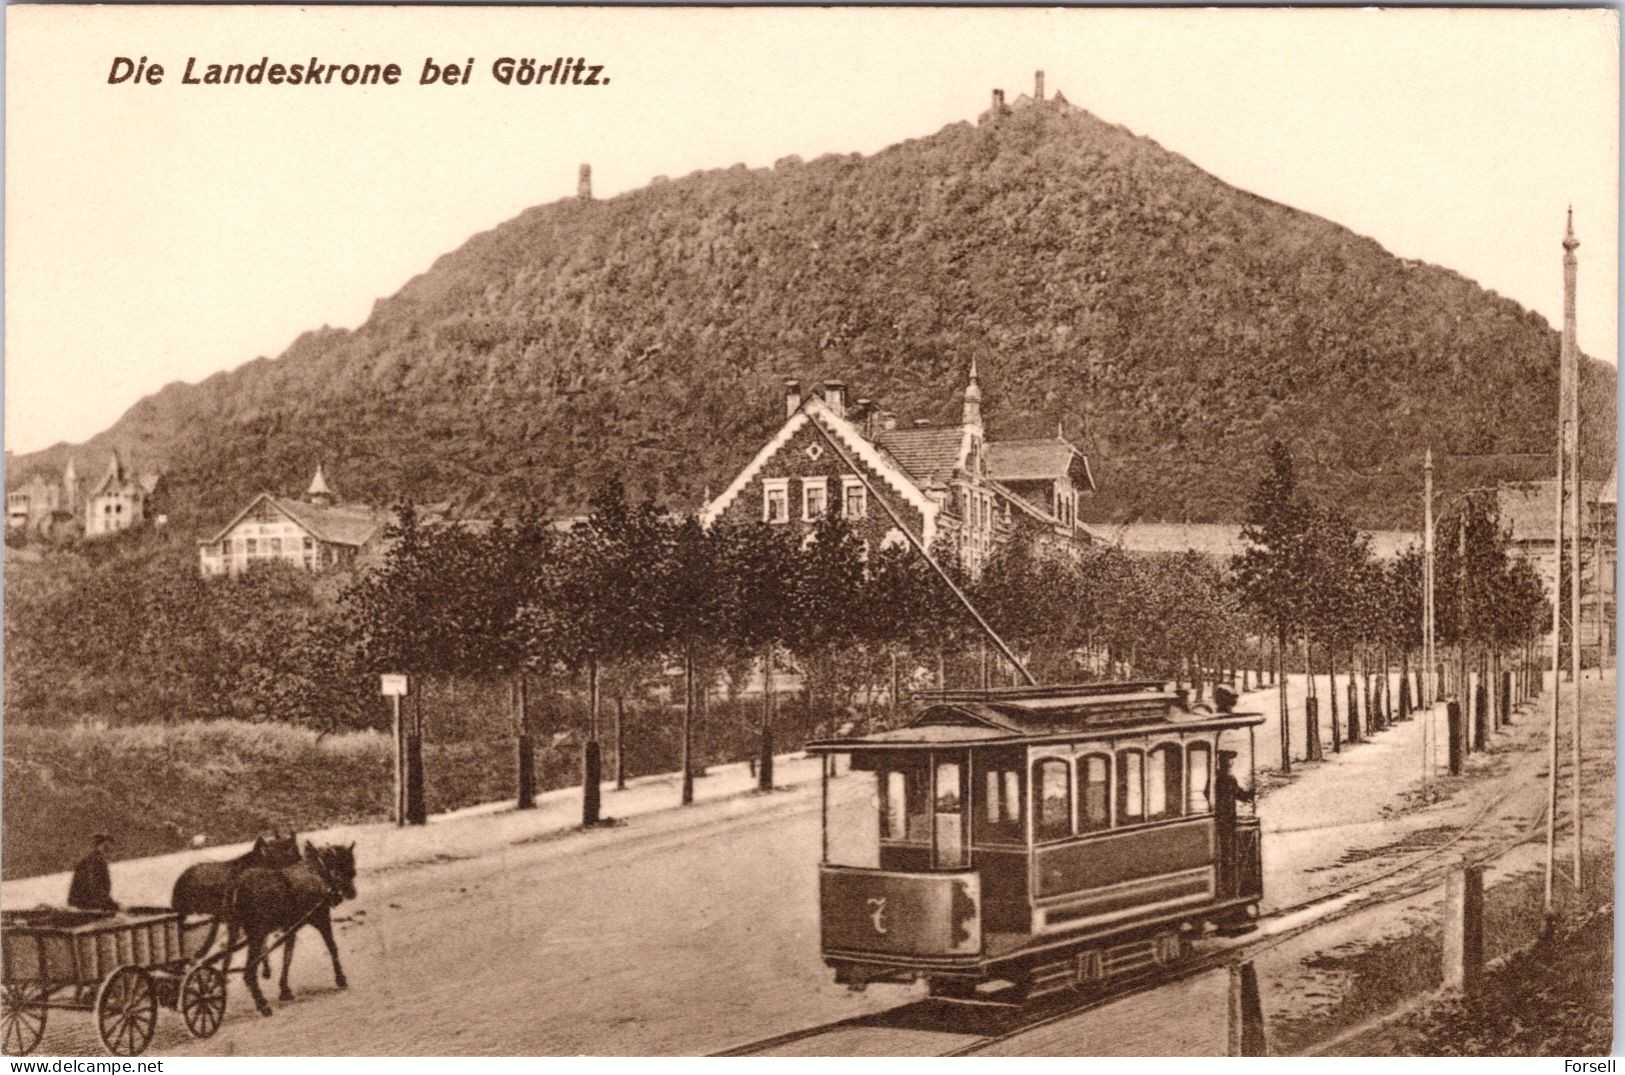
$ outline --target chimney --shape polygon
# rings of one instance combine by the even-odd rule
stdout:
[[[802,400],[800,382],[796,379],[785,379],[785,411],[786,417],[792,415],[800,408]]]
[[[872,439],[874,434],[874,425],[875,413],[872,400],[867,397],[860,397],[856,402],[853,414],[854,419],[861,419],[863,423],[863,432],[866,439]]]
[[[1042,102],[1045,96],[1044,77],[1044,71],[1040,69],[1035,72],[1035,88],[1034,97],[1035,101]]]
[[[890,411],[885,411],[881,413],[882,425],[883,430],[890,431],[897,429],[897,419],[895,413]]]
[[[582,201],[592,201],[592,171],[590,163],[583,163],[579,166],[578,187],[578,199]]]
[[[915,428],[926,428],[930,426],[930,420],[927,418],[916,418],[913,423]]]
[[[824,401],[837,417],[846,417],[846,387],[844,382],[836,380],[825,381]]]

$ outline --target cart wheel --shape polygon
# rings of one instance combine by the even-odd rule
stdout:
[[[24,1056],[32,1052],[42,1036],[47,1017],[46,996],[43,989],[31,982],[6,985],[0,993],[0,1039],[6,1056]]]
[[[126,965],[117,969],[104,980],[97,993],[95,1011],[99,1033],[104,1046],[111,1055],[136,1056],[144,1052],[154,1033],[157,1013],[157,991],[152,975],[138,966]]]
[[[213,1035],[221,1023],[226,1005],[227,983],[224,974],[211,963],[202,963],[193,967],[182,980],[179,1006],[189,1032],[196,1038],[207,1038]]]

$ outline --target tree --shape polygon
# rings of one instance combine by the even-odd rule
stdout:
[[[411,503],[396,507],[394,520],[384,531],[385,552],[382,563],[353,582],[342,594],[349,631],[359,648],[363,665],[372,673],[406,672],[411,686],[412,711],[404,729],[406,820],[417,825],[426,822],[422,768],[423,698],[427,677],[454,671],[459,667],[458,641],[463,638],[466,619],[477,614],[463,599],[460,590],[466,588],[468,554],[461,532],[442,526],[421,524]]]
[[[719,639],[735,660],[745,656],[759,659],[762,681],[762,713],[759,729],[757,776],[759,790],[769,791],[773,789],[774,721],[776,700],[773,679],[776,650],[783,645],[793,627],[796,611],[791,595],[798,566],[798,547],[788,529],[764,523],[753,523],[734,528],[720,522],[712,525],[716,536],[717,570],[727,613]]]
[[[551,649],[565,666],[587,674],[589,698],[588,728],[582,751],[583,793],[583,825],[597,825],[601,814],[600,667],[607,662],[642,659],[661,650],[667,628],[660,618],[669,606],[660,600],[668,559],[669,527],[651,500],[630,506],[619,482],[610,482],[594,495],[588,517],[573,527],[559,548],[557,571],[547,589],[547,602],[529,604],[520,617],[530,650]]]
[[[846,521],[834,512],[827,512],[817,523],[803,544],[790,579],[788,629],[783,641],[802,669],[809,715],[817,712],[815,700],[821,692],[832,713],[849,698],[854,677],[842,658],[858,641],[862,633],[857,617],[866,580],[863,546]]]
[[[1278,440],[1269,447],[1268,468],[1251,497],[1242,537],[1248,546],[1231,561],[1244,602],[1260,620],[1272,626],[1277,642],[1277,670],[1279,686],[1282,762],[1283,771],[1290,771],[1291,759],[1284,656],[1288,640],[1308,619],[1307,599],[1317,573],[1309,534],[1314,512],[1298,491],[1291,453]]]
[[[711,682],[715,665],[711,658],[723,634],[729,610],[722,569],[721,533],[705,528],[696,517],[690,516],[667,526],[660,548],[659,591],[649,595],[658,610],[667,651],[681,658],[684,670],[685,696],[681,742],[682,804],[693,802],[693,739],[697,661],[703,666],[706,684]]]

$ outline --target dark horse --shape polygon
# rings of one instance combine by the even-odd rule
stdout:
[[[292,999],[288,977],[297,929],[306,924],[314,926],[323,938],[331,957],[337,988],[347,987],[333,932],[331,908],[356,896],[354,844],[317,847],[307,843],[300,864],[275,868],[253,866],[239,874],[232,898],[233,920],[246,932],[248,951],[244,979],[261,1015],[272,1015],[272,1010],[259,989],[254,969],[266,959],[265,944],[273,931],[289,930],[284,949],[279,999]]]
[[[172,890],[171,909],[180,913],[183,927],[187,914],[201,914],[213,917],[208,939],[197,954],[209,951],[216,939],[219,925],[223,920],[228,926],[227,949],[235,946],[238,928],[233,918],[231,902],[238,878],[245,870],[255,867],[278,867],[295,865],[301,861],[297,834],[290,832],[285,835],[260,836],[248,852],[233,859],[198,863],[189,867],[178,877]]]

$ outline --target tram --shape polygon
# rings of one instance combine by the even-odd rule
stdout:
[[[807,748],[818,755],[847,755],[860,787],[824,776],[821,882],[821,953],[839,981],[859,990],[870,983],[926,980],[932,995],[968,1004],[1017,1005],[1063,989],[1092,989],[1114,978],[1177,962],[1204,931],[1241,932],[1253,927],[1263,893],[1259,818],[1238,800],[1253,798],[1231,772],[1237,754],[1225,737],[1245,730],[1249,770],[1258,713],[1232,712],[1233,694],[1223,691],[1219,710],[1188,706],[1185,694],[1152,682],[1111,682],[1082,685],[923,692],[915,696],[919,714],[908,725],[865,736],[816,741]]]

